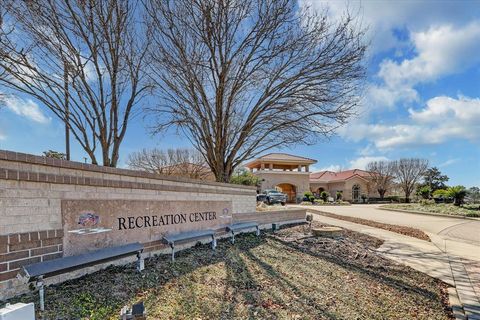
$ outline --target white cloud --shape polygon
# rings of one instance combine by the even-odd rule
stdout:
[[[384,83],[380,85],[372,85],[367,92],[367,102],[374,107],[393,107],[399,102],[407,103],[420,101],[418,94],[414,87],[419,84],[435,81],[443,77],[461,72],[480,63],[480,40],[480,22],[476,21],[462,27],[455,27],[451,25],[443,25],[431,27],[426,30],[411,33],[412,42],[417,53],[415,57],[398,62],[388,59],[382,60],[378,76]]]
[[[453,158],[455,159],[451,159],[447,160],[444,162],[438,165],[439,168],[445,167],[458,162],[459,161],[461,160],[458,158]]]
[[[380,65],[379,75],[385,82],[390,87],[401,85],[413,85],[421,82],[432,81],[437,79],[441,76],[457,73],[480,62],[480,55],[477,54],[480,50],[480,23],[476,21],[462,27],[454,27],[451,25],[444,25],[435,27],[431,27],[425,31],[412,33],[412,40],[418,55],[411,59],[405,59],[400,64],[388,59],[383,61]]]
[[[6,138],[6,135],[1,132],[0,133],[0,141],[2,141],[6,140],[7,136]]]
[[[366,167],[368,163],[375,161],[386,161],[390,160],[387,157],[383,156],[363,156],[365,157],[360,157],[356,159],[350,161],[350,168],[353,169],[360,169],[364,170]]]
[[[413,0],[393,1],[329,0],[300,0],[300,6],[309,6],[318,10],[328,9],[331,16],[335,18],[341,17],[347,9],[353,15],[359,15],[364,25],[368,27],[369,36],[372,40],[372,51],[376,53],[394,48],[397,49],[396,55],[401,55],[401,46],[408,46],[408,39],[402,39],[394,34],[394,30],[403,29],[407,26],[409,31],[414,32],[425,29],[432,25],[450,24],[455,25],[461,25],[468,21],[473,20],[478,12],[478,3],[475,1],[464,1],[461,5],[456,1],[443,1],[439,6],[437,0],[429,0],[419,1]]]
[[[351,126],[347,130],[342,133],[343,137],[349,140],[356,141],[366,140],[370,141],[379,149],[389,149],[404,146],[413,146],[434,144],[438,144],[455,139],[466,139],[474,141],[480,140],[480,99],[476,98],[460,97],[456,99],[450,97],[443,96],[433,98],[427,101],[425,108],[417,111],[410,109],[410,124],[395,124],[391,125],[379,124],[370,124],[358,123]]]
[[[39,107],[36,103],[31,100],[25,101],[21,99],[8,97],[10,98],[5,99],[5,104],[8,109],[16,114],[27,118],[33,121],[44,124],[50,122],[50,118],[47,118],[41,111]]]

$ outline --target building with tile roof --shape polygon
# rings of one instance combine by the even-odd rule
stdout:
[[[301,201],[305,192],[310,191],[318,196],[323,191],[328,192],[331,197],[335,198],[338,192],[342,192],[342,199],[346,201],[355,202],[362,202],[362,194],[370,198],[378,196],[371,186],[370,179],[370,173],[366,171],[358,169],[347,170],[338,172],[328,171],[310,172],[309,167],[317,162],[317,160],[284,153],[270,153],[253,160],[244,165],[261,179],[261,183],[260,192],[267,189],[277,189],[283,193],[287,194],[289,202],[296,202]]]

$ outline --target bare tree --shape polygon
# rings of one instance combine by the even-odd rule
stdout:
[[[388,161],[374,161],[367,164],[366,169],[369,173],[371,182],[374,188],[376,189],[380,196],[382,201],[386,192],[391,188],[393,181],[395,177],[394,166],[392,162]]]
[[[150,150],[144,149],[140,151],[129,154],[127,162],[128,165],[131,169],[147,171],[148,172],[166,175],[187,177],[189,178],[205,180],[212,180],[213,174],[207,165],[203,156],[201,153],[194,149],[173,149],[163,150],[154,148]]]
[[[0,38],[0,72],[9,76],[0,78],[0,83],[13,91],[30,96],[49,109],[66,124],[66,135],[71,132],[89,156],[93,164],[97,164],[97,147],[99,147],[104,166],[116,166],[119,158],[119,149],[124,137],[135,106],[141,99],[149,88],[143,71],[148,43],[142,33],[139,23],[138,0],[45,0],[32,0],[28,1],[13,1],[6,7],[8,23],[15,28],[8,36]]]
[[[428,160],[424,159],[414,158],[405,158],[392,162],[396,178],[405,195],[405,202],[408,203],[410,202],[410,195],[414,192],[416,185],[422,177],[426,171],[429,165]]]
[[[195,147],[203,153],[217,180],[228,182],[233,171],[239,164],[271,148],[303,143],[313,143],[318,137],[329,136],[340,125],[345,123],[357,104],[365,73],[363,61],[366,47],[362,40],[364,32],[347,13],[341,22],[331,22],[326,12],[318,14],[308,9],[300,10],[295,0],[155,0],[146,2],[152,33],[149,37],[151,41],[152,76],[158,87],[159,104],[149,109],[157,116],[155,130],[160,131],[173,126],[185,133]]]

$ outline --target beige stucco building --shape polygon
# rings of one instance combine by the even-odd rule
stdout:
[[[328,171],[310,172],[309,166],[318,162],[313,159],[282,153],[270,153],[245,164],[253,173],[261,179],[260,191],[267,189],[277,189],[283,193],[287,194],[289,202],[296,202],[301,200],[305,192],[310,191],[318,196],[323,191],[328,192],[332,198],[336,198],[337,192],[342,192],[342,200],[353,202],[362,202],[362,194],[370,198],[379,196],[371,189],[370,177],[370,173],[366,171],[357,169],[337,172]]]
[[[268,189],[277,189],[287,195],[289,202],[296,202],[297,198],[301,198],[305,192],[310,191],[310,184],[309,179],[310,177],[309,166],[318,162],[312,159],[281,153],[270,153],[245,164],[245,167],[249,168],[253,173],[261,179],[261,191]]]

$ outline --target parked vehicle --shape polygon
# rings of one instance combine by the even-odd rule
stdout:
[[[272,204],[279,203],[282,205],[285,205],[287,201],[287,195],[273,189],[267,189],[261,194],[257,195],[257,201],[262,201],[270,205]],[[259,200],[259,199],[263,199],[264,200]]]

